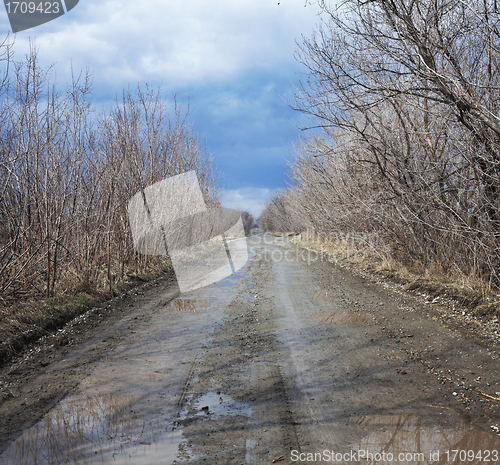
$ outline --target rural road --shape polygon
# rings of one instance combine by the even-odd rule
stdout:
[[[456,328],[447,328],[431,316],[440,309],[402,291],[399,287],[357,275],[332,264],[315,253],[295,246],[289,239],[259,234],[249,237],[250,261],[241,272],[213,285],[180,295],[170,284],[157,285],[116,302],[123,314],[106,325],[96,324],[84,340],[85,321],[78,322],[69,333],[70,344],[60,347],[48,341],[37,350],[43,355],[29,354],[0,375],[3,397],[0,403],[0,464],[147,464],[394,463],[449,464],[499,463],[500,439],[494,428],[500,426],[500,403],[481,394],[497,397],[500,390],[500,356]]]

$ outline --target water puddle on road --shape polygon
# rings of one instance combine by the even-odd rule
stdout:
[[[223,287],[232,287],[236,285],[237,283],[236,278],[241,278],[241,269],[239,272],[230,275],[221,280],[215,282],[209,285],[208,287],[214,287],[218,288]]]
[[[251,276],[243,273],[243,270],[241,270],[236,273],[226,277],[224,279],[214,283],[210,286],[217,287],[232,287],[236,285],[238,281],[247,280],[242,284],[246,285],[253,286],[257,283],[249,281],[256,276]]]
[[[230,396],[224,394],[219,392],[209,392],[198,399],[195,403],[194,407],[198,411],[197,416],[208,416],[212,419],[216,419],[220,416],[244,415],[248,416],[250,413],[250,408],[247,404],[233,400]]]
[[[81,464],[150,465],[180,463],[188,454],[186,443],[181,425],[194,410],[194,420],[201,421],[205,419],[216,420],[221,416],[250,415],[251,409],[247,404],[236,401],[229,396],[219,392],[209,392],[196,400],[192,409],[186,409],[173,424],[160,417],[149,420],[139,419],[134,410],[135,398],[111,394],[83,398],[78,397],[62,402],[35,425],[29,429],[8,448],[0,457],[0,465],[38,465]]]
[[[500,451],[500,437],[482,431],[461,420],[453,422],[454,427],[439,427],[426,424],[422,419],[412,415],[388,416],[366,416],[358,418],[354,421],[360,426],[378,430],[366,436],[354,449],[358,450],[363,463],[370,464],[418,463],[423,464],[471,464],[498,463]]]
[[[83,401],[63,401],[39,422],[29,429],[8,448],[0,457],[0,464],[19,465],[35,464],[39,465],[66,464],[132,464],[136,465],[149,464],[169,464],[178,459],[180,447],[184,441],[182,430],[174,428],[161,419],[144,421],[136,418],[133,409],[135,399],[108,393],[102,396],[86,397]]]

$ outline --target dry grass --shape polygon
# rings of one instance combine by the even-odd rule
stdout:
[[[10,360],[13,354],[32,342],[58,328],[85,311],[98,301],[97,297],[84,293],[79,293],[74,295],[62,296],[57,296],[53,298],[19,302],[0,309],[0,365]]]
[[[156,269],[147,274],[135,276],[129,276],[125,279],[116,283],[110,291],[109,287],[100,287],[79,283],[52,297],[48,298],[35,294],[22,298],[6,300],[0,307],[0,366],[8,362],[14,354],[22,350],[25,346],[50,333],[60,328],[79,315],[111,298],[124,293],[142,283],[153,279],[159,276],[161,272]]]
[[[423,267],[420,263],[415,263],[410,269],[393,258],[388,247],[381,247],[377,244],[369,244],[366,240],[360,245],[351,240],[324,240],[312,235],[302,234],[297,236],[295,243],[322,252],[330,257],[333,261],[355,269],[367,270],[385,279],[389,279],[401,284],[408,290],[416,290],[425,293],[434,298],[439,296],[449,298],[470,309],[476,317],[485,320],[500,318],[500,295],[496,294],[490,290],[488,284],[472,276],[467,276],[457,270],[445,272],[438,266]]]

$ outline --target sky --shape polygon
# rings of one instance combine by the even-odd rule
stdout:
[[[293,57],[302,36],[310,37],[319,22],[319,7],[314,3],[305,5],[304,0],[236,0],[120,0],[80,0],[79,4],[63,16],[31,29],[15,34],[14,59],[21,60],[28,51],[30,42],[39,47],[38,58],[42,66],[54,65],[58,82],[64,84],[71,80],[71,70],[89,69],[93,76],[94,105],[106,105],[124,88],[147,82],[153,85],[161,85],[165,94],[176,94],[178,102],[186,108],[189,101],[190,115],[189,120],[214,160],[214,167],[219,174],[223,205],[243,209],[258,217],[266,200],[276,191],[286,187],[285,161],[293,158],[292,143],[305,132],[299,129],[309,123],[304,116],[290,108],[289,103],[305,70]],[[4,36],[11,31],[6,11],[0,9],[0,29]]]

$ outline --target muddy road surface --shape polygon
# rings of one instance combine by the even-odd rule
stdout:
[[[162,281],[108,305],[92,317],[82,318],[57,337],[46,339],[1,372],[0,437],[0,464],[160,464],[383,463],[460,464],[499,463],[500,391],[500,363],[496,350],[432,318],[432,306],[392,285],[384,285],[342,269],[285,239],[256,234],[249,239],[250,260],[242,271],[216,284],[180,295],[173,284]]]

